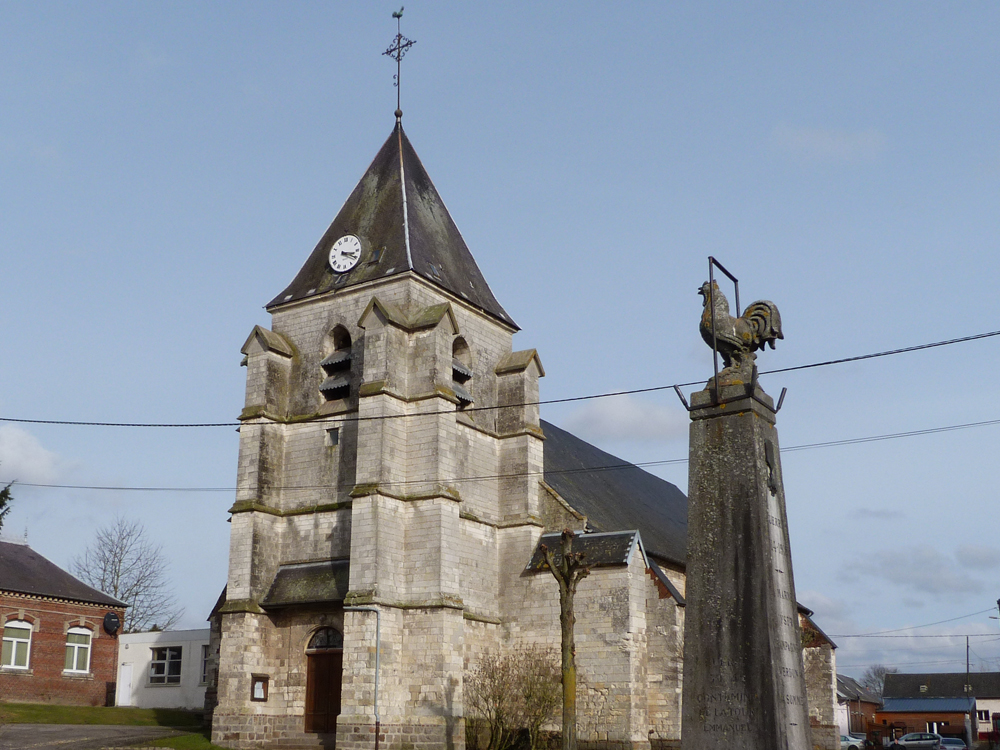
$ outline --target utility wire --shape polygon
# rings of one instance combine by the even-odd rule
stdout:
[[[958,338],[850,357],[764,371],[759,374],[776,374],[828,366],[890,356],[987,338],[1000,335],[999,330]],[[465,413],[531,406],[574,402],[619,396],[654,392],[698,385],[705,381],[700,380],[670,385],[664,385],[587,395],[492,406],[468,407],[461,411]],[[144,428],[187,428],[238,427],[240,422],[196,423],[121,423],[86,421],[52,420],[0,417],[0,422],[49,425]],[[455,413],[449,410],[435,412],[397,414],[342,418],[330,421],[342,423],[387,419],[434,416]]]
[[[897,634],[889,635],[867,634],[830,634],[829,638],[964,638],[985,637],[996,638],[996,633],[970,633],[966,634]]]
[[[893,662],[890,666],[904,666],[927,665],[949,664],[960,663],[965,664],[965,658],[956,658],[947,660],[933,661],[901,662]],[[850,668],[867,667],[871,666],[871,662],[866,663],[852,664],[838,664],[837,668]]]
[[[871,633],[857,634],[851,637],[864,637],[881,635],[922,628],[951,622],[994,611],[997,607],[991,607],[987,609],[948,619],[931,623],[920,625],[894,629],[877,631]],[[848,637],[846,636],[837,636],[840,637]]]
[[[487,481],[534,476],[551,476],[623,470],[688,463],[687,458],[675,458],[633,463],[622,463],[562,470],[554,470],[433,479],[387,481],[380,483],[386,486],[401,486],[432,483],[447,484],[477,481]],[[911,431],[784,447],[781,452],[792,452],[800,450],[858,444],[923,435],[976,427],[1000,424],[999,419]],[[24,487],[113,491],[223,492],[235,492],[237,487],[151,487],[80,485],[69,485],[21,482],[17,480],[0,480],[1,485],[12,483]],[[330,485],[308,485],[304,486],[274,486],[273,489],[284,491],[299,491],[323,489],[330,489]]]

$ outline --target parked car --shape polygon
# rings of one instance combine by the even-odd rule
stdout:
[[[929,748],[935,750],[940,750],[942,737],[936,733],[920,732],[906,734],[897,740],[889,747],[906,748]]]
[[[968,746],[962,738],[944,737],[941,740],[941,750],[968,750]]]
[[[864,750],[865,745],[863,740],[847,735],[840,735],[840,750]]]

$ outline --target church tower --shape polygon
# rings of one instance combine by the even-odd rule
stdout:
[[[498,639],[507,579],[518,576],[541,534],[542,433],[538,412],[538,378],[544,374],[535,351],[512,352],[512,335],[519,329],[494,296],[404,132],[398,114],[395,128],[293,281],[267,305],[272,328],[255,327],[243,347],[247,372],[246,402],[241,417],[237,498],[233,506],[228,586],[219,614],[222,631],[213,742],[232,748],[286,744],[325,734],[341,750],[373,747],[378,722],[380,747],[464,747],[463,665]]]

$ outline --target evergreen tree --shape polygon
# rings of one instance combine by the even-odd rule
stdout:
[[[10,504],[13,499],[11,489],[13,483],[10,483],[0,490],[0,529],[2,529],[4,520],[11,509]]]

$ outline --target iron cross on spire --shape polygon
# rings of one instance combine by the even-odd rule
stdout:
[[[397,20],[397,34],[393,42],[383,54],[395,59],[397,63],[397,72],[394,77],[394,85],[397,89],[397,107],[395,114],[397,120],[401,118],[402,114],[400,106],[400,95],[399,88],[401,68],[401,61],[407,50],[416,42],[402,35],[400,29],[400,20],[402,16],[404,8],[402,6],[399,11],[392,14],[391,16]]]

